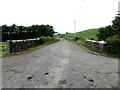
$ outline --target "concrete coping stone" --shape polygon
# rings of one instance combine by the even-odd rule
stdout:
[[[22,42],[30,41],[41,40],[38,38],[34,39],[30,39],[18,40],[9,40],[6,42],[21,42],[24,41]]]
[[[87,39],[86,41],[90,42],[94,42],[102,44],[106,44],[106,42],[104,41],[99,41],[91,40]]]

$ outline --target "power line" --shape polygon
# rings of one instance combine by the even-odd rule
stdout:
[[[75,21],[77,19],[81,10],[82,10],[83,4],[85,0],[82,0],[80,7],[78,11],[78,13],[75,18]]]
[[[74,31],[76,34],[76,20],[78,17],[81,10],[83,6],[83,4],[85,0],[82,0],[82,2],[79,9],[78,13],[75,18],[74,23]]]

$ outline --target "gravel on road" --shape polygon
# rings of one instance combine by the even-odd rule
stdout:
[[[73,43],[63,39],[61,39],[61,41],[36,50],[25,54],[16,55],[8,57],[4,57],[2,60],[2,87],[5,88],[114,88],[118,87],[118,59],[101,56],[91,54],[86,51]]]

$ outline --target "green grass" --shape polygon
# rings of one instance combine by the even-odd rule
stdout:
[[[83,39],[87,39],[94,38],[92,39],[97,40],[99,39],[95,36],[99,33],[99,29],[87,29],[89,30],[85,30],[80,32],[69,34],[65,34],[60,36],[66,39],[72,40],[74,37],[78,37]]]
[[[6,49],[7,51],[7,47],[6,43],[0,43],[0,57],[3,57],[7,55]]]
[[[80,40],[77,41],[76,42],[75,37],[78,37],[83,39],[85,39],[83,40],[92,38],[96,40],[97,40],[96,34],[97,35],[99,33],[99,29],[89,29],[87,30],[86,30],[72,34],[66,34],[62,35],[62,37],[70,41],[71,41],[80,46],[85,46],[85,42],[84,42]]]
[[[87,39],[92,38],[97,39],[96,35],[98,34],[99,29],[91,29],[87,30],[79,32],[76,33],[75,36],[85,39]]]
[[[85,42],[79,41],[71,41],[73,42],[79,46],[85,46]]]
[[[92,52],[98,52],[86,46],[85,41],[87,39],[93,38],[93,39],[97,40],[97,37],[96,37],[99,32],[99,29],[89,29],[87,30],[83,30],[85,31],[78,32],[74,34],[67,34],[63,35],[63,39],[64,38],[68,40],[73,42],[79,46],[84,48],[84,49],[88,50]],[[75,37],[79,37],[80,38],[84,40],[76,40]]]
[[[1,58],[7,55],[9,53],[5,52],[0,52],[0,58]]]
[[[75,33],[76,34],[64,34],[63,37],[64,38],[74,43],[79,46],[84,48],[86,50],[91,53],[94,53],[109,57],[114,58],[120,58],[119,56],[106,54],[105,52],[101,52],[93,49],[89,47],[85,44],[84,40],[87,39],[93,38],[93,39],[97,40],[99,39],[95,36],[99,33],[99,29],[91,29],[87,30]],[[83,41],[79,40],[75,40],[75,37],[78,37],[84,39]]]

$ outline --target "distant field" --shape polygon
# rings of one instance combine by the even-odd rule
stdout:
[[[88,29],[90,30],[86,30],[79,32],[78,32],[74,34],[65,34],[63,37],[67,39],[71,39],[75,37],[79,37],[83,39],[87,39],[94,38],[96,41],[97,39],[96,35],[100,32],[97,32],[100,30],[98,29]]]
[[[7,47],[6,43],[4,43],[0,42],[0,57],[2,57],[6,55],[7,54],[6,49],[7,51]]]
[[[99,29],[88,29],[90,30],[86,30],[81,32],[77,32],[76,35],[78,37],[80,37],[84,39],[92,38],[97,39],[96,35],[98,34]]]

